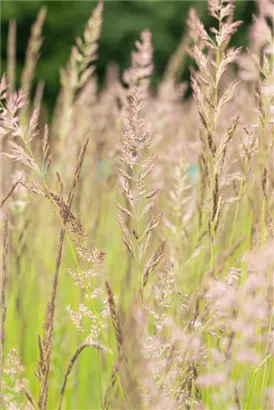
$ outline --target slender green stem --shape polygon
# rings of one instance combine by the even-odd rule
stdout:
[[[250,410],[250,405],[252,393],[253,388],[256,377],[261,368],[265,365],[272,356],[272,355],[270,352],[263,360],[258,367],[254,370],[249,388],[247,396],[246,404],[244,409],[246,410]]]

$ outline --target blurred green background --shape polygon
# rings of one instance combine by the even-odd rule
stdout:
[[[207,1],[105,1],[103,28],[99,49],[99,58],[96,64],[100,82],[102,82],[107,63],[115,60],[119,65],[121,71],[130,65],[130,53],[134,47],[134,43],[142,29],[148,28],[152,31],[155,53],[154,57],[155,67],[153,82],[157,83],[163,72],[170,56],[175,51],[185,29],[189,7],[195,7],[206,28],[213,22],[207,11]],[[45,90],[45,100],[49,107],[54,104],[59,86],[59,68],[65,65],[69,57],[71,47],[76,36],[81,35],[92,10],[97,3],[92,1],[14,1],[1,1],[1,72],[6,71],[6,48],[9,19],[17,19],[17,81],[19,81],[31,26],[41,5],[46,5],[48,10],[44,30],[44,40],[35,80],[44,79],[46,83]],[[232,40],[235,45],[248,45],[248,27],[256,10],[256,2],[252,0],[236,1],[236,18],[245,21]],[[183,78],[187,76],[187,68],[182,75]]]

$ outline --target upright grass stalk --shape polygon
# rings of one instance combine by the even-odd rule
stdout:
[[[52,290],[49,302],[48,303],[45,315],[43,330],[43,337],[39,339],[40,358],[38,368],[38,373],[40,384],[40,388],[38,404],[39,409],[43,410],[47,410],[48,392],[48,381],[51,362],[52,346],[54,321],[55,309],[59,275],[59,271],[61,263],[63,248],[66,230],[66,226],[74,197],[75,188],[79,179],[82,166],[85,156],[89,139],[89,137],[87,137],[82,147],[78,160],[76,168],[70,188],[68,196],[66,209],[63,218],[64,226],[61,228],[57,250],[55,269],[53,276]]]
[[[48,305],[48,310],[49,329],[47,330],[49,334],[49,340],[53,337],[51,336],[52,328],[52,324],[51,320],[54,315],[55,305],[51,303],[55,301],[58,279],[58,274],[61,261],[62,251],[65,236],[67,239],[82,282],[92,306],[93,313],[95,314],[102,336],[111,358],[110,348],[91,294],[93,289],[90,288],[83,274],[76,255],[75,247],[66,231],[66,224],[72,216],[69,205],[72,201],[75,186],[80,175],[74,175],[73,182],[67,202],[50,191],[45,179],[45,173],[49,166],[50,161],[48,137],[48,130],[45,126],[43,141],[43,170],[37,165],[35,157],[31,147],[31,142],[35,133],[35,122],[29,130],[21,130],[19,127],[18,118],[12,124],[13,133],[17,133],[17,126],[20,130],[20,137],[24,146],[13,144],[14,152],[6,155],[18,161],[21,161],[29,166],[42,180],[42,190],[35,184],[25,185],[28,189],[49,199],[49,200],[61,226],[58,250],[56,262],[56,269],[54,273],[53,289],[51,299]],[[4,116],[6,122],[13,120],[13,113],[3,105],[5,115]],[[80,174],[79,159],[78,160],[78,166],[76,171]],[[36,118],[36,112],[34,112],[30,122],[33,122],[32,118]],[[87,145],[87,139],[84,147],[86,151]],[[56,210],[56,203],[59,207],[59,211]],[[43,392],[44,397],[48,392]],[[40,340],[40,348],[43,346]],[[120,391],[122,391],[120,383],[119,384]],[[83,148],[79,157],[81,158]],[[47,373],[44,374],[48,377]],[[42,350],[39,352],[42,354]],[[51,348],[49,343],[49,348]]]
[[[11,20],[9,24],[8,40],[7,53],[8,51],[7,62],[7,73],[8,77],[9,91],[12,92],[15,90],[16,82],[16,22],[15,20]]]
[[[262,367],[271,359],[272,355],[270,352],[262,361],[259,365],[254,371],[249,386],[246,402],[244,410],[248,410],[250,409],[250,405],[253,389],[253,388],[257,375]]]
[[[121,165],[119,179],[122,194],[126,200],[127,207],[117,204],[121,214],[124,214],[130,218],[130,232],[120,214],[118,214],[118,219],[123,235],[123,241],[130,255],[135,262],[138,281],[139,296],[142,299],[143,290],[149,279],[151,272],[153,272],[159,263],[163,255],[164,247],[164,242],[160,246],[146,263],[148,250],[151,240],[151,235],[153,231],[160,223],[161,214],[148,216],[155,204],[159,193],[158,189],[149,191],[147,185],[147,178],[151,173],[155,165],[155,159],[153,155],[146,152],[151,142],[151,138],[143,111],[145,107],[150,81],[150,76],[153,70],[151,36],[150,32],[146,31],[141,33],[141,41],[136,42],[137,52],[132,53],[132,63],[130,68],[125,72],[124,77],[125,81],[129,86],[128,109],[128,115],[125,122],[123,139],[120,146],[120,159]],[[126,166],[126,170],[122,169]]]
[[[65,139],[70,129],[73,110],[77,93],[83,88],[92,75],[95,69],[94,62],[97,58],[96,54],[98,47],[98,43],[101,33],[103,6],[103,2],[99,2],[93,11],[86,25],[83,36],[76,39],[76,44],[72,48],[70,58],[68,63],[66,69],[61,69],[60,74],[61,86],[62,84],[61,97],[62,111],[59,113],[60,117],[57,124],[59,136],[61,140]]]
[[[40,49],[42,45],[43,40],[42,35],[42,30],[47,11],[46,7],[42,7],[39,12],[36,20],[32,27],[31,31],[31,35],[28,44],[26,55],[25,63],[21,78],[21,83],[22,87],[26,93],[27,98],[31,91],[31,87],[32,81],[34,77],[36,67],[39,56]]]
[[[225,106],[231,99],[237,83],[228,86],[224,91],[222,96],[219,96],[219,90],[221,78],[228,67],[238,54],[240,50],[232,50],[225,52],[228,43],[232,35],[237,29],[241,22],[232,22],[233,18],[234,7],[231,2],[225,7],[225,1],[219,0],[215,1],[213,0],[208,3],[209,9],[209,13],[217,22],[218,28],[211,28],[215,35],[213,40],[204,28],[198,17],[190,16],[189,24],[193,26],[194,36],[196,36],[196,43],[193,48],[193,54],[200,71],[196,76],[192,75],[192,87],[202,125],[201,140],[203,147],[202,155],[201,157],[206,176],[210,200],[210,210],[208,227],[210,242],[210,271],[213,271],[215,259],[214,242],[219,223],[222,204],[221,185],[221,176],[223,169],[228,145],[234,133],[239,121],[239,117],[234,120],[219,144],[217,136],[220,118]],[[207,336],[208,353],[207,356],[207,371],[209,375],[211,370],[210,360],[210,356],[212,348],[211,336],[208,331]],[[205,45],[214,52],[215,60],[204,53],[203,49]],[[206,390],[206,404],[210,407],[210,393],[211,389],[209,385]],[[209,102],[213,99],[213,103]]]
[[[70,360],[70,361],[65,373],[61,387],[59,403],[58,408],[58,410],[61,410],[64,396],[69,375],[70,375],[71,372],[75,363],[82,351],[86,349],[87,347],[91,347],[95,348],[99,350],[103,350],[101,346],[95,343],[91,343],[85,342],[78,347]]]
[[[2,394],[2,381],[4,361],[5,355],[4,351],[5,347],[5,332],[6,310],[6,302],[7,282],[8,260],[8,249],[9,245],[8,238],[8,222],[7,217],[4,217],[3,227],[2,244],[2,258],[1,281],[1,319],[0,326],[1,324],[0,331],[0,401],[2,402],[3,399]]]
[[[111,375],[110,381],[107,387],[102,404],[104,410],[108,409],[110,405],[110,402],[113,391],[117,382],[117,380],[120,385],[120,390],[122,393],[123,400],[125,398],[123,390],[121,387],[121,384],[119,376],[118,371],[117,363],[122,363],[120,364],[126,365],[126,359],[123,350],[123,345],[124,337],[122,329],[121,321],[117,311],[113,293],[110,285],[108,281],[106,281],[106,287],[108,296],[108,300],[107,298],[111,318],[113,326],[114,327],[117,346],[118,356],[116,363],[113,365]]]

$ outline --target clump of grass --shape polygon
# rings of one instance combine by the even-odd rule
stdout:
[[[273,199],[274,178],[273,155],[274,136],[273,45],[273,1],[258,2],[258,11],[249,30],[250,44],[248,49],[230,47],[230,39],[241,23],[233,20],[235,5],[233,1],[209,0],[208,9],[214,26],[207,31],[194,10],[190,8],[188,30],[168,64],[164,77],[154,93],[150,87],[153,65],[152,35],[148,29],[142,32],[131,57],[131,65],[121,78],[113,65],[109,66],[106,83],[100,88],[96,82],[95,63],[102,25],[103,4],[99,3],[93,10],[82,37],[77,39],[66,68],[61,71],[61,87],[55,111],[46,125],[39,110],[43,99],[43,82],[38,84],[35,97],[31,99],[33,79],[42,43],[42,28],[47,12],[42,8],[32,29],[19,90],[15,83],[16,47],[16,21],[11,21],[8,45],[8,73],[1,78],[0,89],[3,176],[1,205],[2,219],[0,394],[5,409],[30,408],[44,410],[52,408],[155,409],[271,409],[273,398]],[[176,82],[188,52],[195,63],[189,82],[193,92],[189,99],[183,98],[187,85]]]

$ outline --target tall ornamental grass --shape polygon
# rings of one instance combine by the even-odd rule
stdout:
[[[67,66],[60,69],[60,91],[56,97],[54,113],[49,117],[43,103],[44,80],[40,79],[34,88],[35,69],[43,55],[43,25],[46,18],[46,7],[41,9],[32,27],[20,83],[16,85],[16,36],[21,35],[13,19],[10,24],[7,52],[7,73],[2,75],[0,88],[1,112],[2,178],[1,216],[2,228],[0,339],[0,407],[9,410],[40,409],[101,409],[272,410],[274,400],[273,380],[274,368],[273,286],[274,250],[274,161],[273,154],[274,132],[274,4],[272,0],[260,0],[249,32],[249,47],[231,48],[231,39],[242,22],[234,20],[235,3],[231,0],[208,0],[211,28],[207,31],[194,9],[189,9],[188,30],[168,64],[162,80],[152,91],[153,61],[153,39],[149,29],[142,32],[131,57],[131,66],[122,74],[113,62],[107,67],[104,85],[98,86],[96,68],[103,17],[103,2],[95,6],[81,36],[75,40]],[[192,62],[189,81],[177,83],[186,56],[190,56]]]

